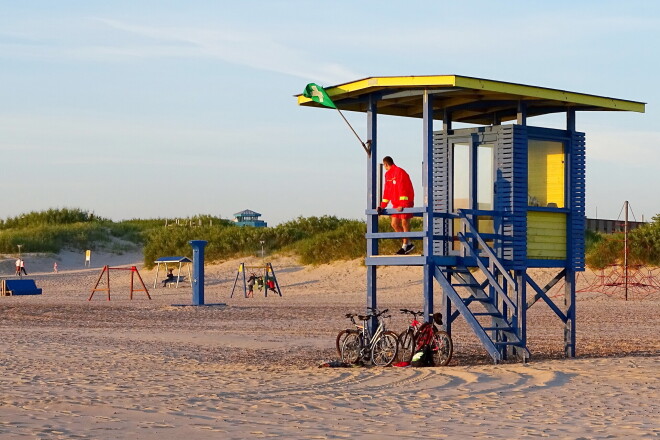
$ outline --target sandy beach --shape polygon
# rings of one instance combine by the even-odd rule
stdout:
[[[136,254],[94,256],[94,268],[85,269],[79,254],[25,258],[29,274],[45,292],[42,296],[0,297],[3,357],[0,361],[0,437],[5,438],[79,438],[83,439],[150,438],[287,438],[296,439],[492,438],[639,439],[660,437],[660,296],[630,301],[598,294],[578,295],[578,359],[563,359],[562,324],[541,301],[529,310],[529,347],[533,356],[529,364],[509,363],[495,365],[460,318],[453,328],[454,358],[447,368],[317,368],[322,361],[335,359],[334,336],[348,324],[343,314],[364,310],[365,269],[358,260],[315,267],[300,266],[292,257],[271,258],[284,296],[255,294],[255,298],[229,297],[239,263],[260,264],[258,259],[235,260],[206,266],[206,302],[225,306],[176,307],[191,302],[191,287],[151,289],[156,270],[140,270],[153,299],[139,292],[129,301],[128,272],[112,273],[112,301],[100,293],[87,301],[103,264],[132,265],[142,258]],[[418,308],[422,306],[421,269],[388,267],[379,271],[379,300],[382,308]],[[397,332],[405,328],[405,317],[394,312],[388,326]],[[3,276],[10,275],[11,259],[0,263]],[[51,272],[56,257],[61,271]]]

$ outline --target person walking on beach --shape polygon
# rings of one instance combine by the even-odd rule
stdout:
[[[58,266],[57,262],[54,262],[53,268],[53,272],[56,273],[58,273]]]
[[[21,271],[24,275],[28,275],[25,269],[24,260],[20,259],[20,269],[19,276]]]
[[[391,203],[394,209],[401,211],[405,208],[414,206],[414,189],[408,173],[403,169],[395,165],[394,160],[389,156],[383,157],[383,166],[386,171],[385,176],[385,181],[383,193],[383,198],[380,205],[377,209],[379,213]],[[410,220],[413,216],[411,213],[391,214],[391,225],[395,232],[410,232]],[[400,255],[408,254],[415,248],[414,244],[408,242],[408,238],[402,238],[402,247],[395,254]]]
[[[21,260],[22,259],[18,258],[15,263],[16,268],[15,273],[16,276],[20,276],[21,274]]]

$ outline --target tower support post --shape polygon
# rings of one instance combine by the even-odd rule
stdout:
[[[566,319],[564,331],[564,343],[565,355],[568,357],[576,357],[576,352],[575,348],[576,342],[576,328],[575,324],[576,314],[576,307],[575,300],[576,296],[575,279],[575,270],[572,268],[567,268],[565,276],[565,286],[564,297],[565,315]]]
[[[378,160],[377,137],[377,100],[374,95],[370,95],[367,113],[367,142],[370,143],[370,153],[367,160],[367,207],[371,210],[376,209],[379,205],[381,201],[376,199],[379,192],[377,178]],[[377,267],[374,265],[367,265],[367,308],[377,308]],[[378,215],[372,214],[367,214],[367,234],[378,233]],[[378,255],[378,240],[369,238],[367,240],[367,257]],[[376,319],[373,317],[369,324],[372,331],[377,327]]]
[[[428,320],[432,320],[432,315],[434,311],[433,295],[435,266],[433,258],[434,207],[433,204],[433,96],[429,94],[428,90],[425,90],[423,96],[423,174],[422,178],[423,190],[423,204],[424,208],[423,221],[423,229],[425,233],[423,240],[423,254],[426,258],[423,275],[424,303],[424,308],[425,316]]]

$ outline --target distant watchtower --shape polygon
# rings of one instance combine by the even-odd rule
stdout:
[[[367,113],[367,138],[370,144],[367,172],[367,307],[377,307],[376,266],[424,266],[423,291],[426,316],[434,311],[434,278],[442,290],[442,309],[446,330],[451,332],[452,323],[461,315],[496,363],[512,354],[528,360],[526,311],[539,299],[543,299],[564,324],[565,354],[570,357],[575,356],[575,273],[584,270],[585,187],[585,134],[576,130],[576,111],[645,111],[644,103],[524,85],[453,75],[412,77],[372,77],[327,88],[327,93],[339,109]],[[422,206],[407,208],[403,211],[423,218],[423,232],[379,232],[376,207],[379,203],[377,119],[378,114],[421,118],[423,146]],[[394,256],[378,255],[379,239],[404,238],[423,240],[422,255]],[[553,129],[526,125],[529,117],[560,112],[566,113],[566,129]],[[527,271],[532,268],[556,268],[559,272],[541,288]],[[545,293],[562,279],[565,285],[563,306],[556,305]],[[305,106],[322,106],[299,94],[298,103]],[[453,129],[452,122],[476,124],[469,128]],[[442,130],[434,131],[434,120],[442,120]],[[385,214],[397,212],[389,208]]]
[[[245,210],[234,214],[234,222],[239,226],[265,227],[267,227],[267,223],[259,219],[261,214],[251,210]]]

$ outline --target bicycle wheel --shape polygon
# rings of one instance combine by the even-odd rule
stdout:
[[[339,332],[336,338],[336,349],[339,356],[341,357],[341,349],[343,342],[345,338],[348,334],[353,333],[357,334],[358,332],[357,330],[353,329],[346,329]]]
[[[374,341],[371,352],[371,360],[374,365],[379,366],[389,366],[396,358],[398,350],[398,338],[395,332],[390,331],[386,331],[375,341]]]
[[[449,364],[453,353],[453,343],[451,337],[447,332],[440,330],[436,330],[434,333],[432,347],[434,366],[445,366]]]
[[[399,346],[399,357],[400,361],[405,362],[411,362],[415,349],[414,331],[410,329],[407,329],[399,334],[398,338]]]
[[[348,333],[344,339],[342,344],[341,351],[341,361],[345,363],[352,364],[357,363],[358,359],[359,360],[362,347],[362,339],[356,331],[355,333]]]

